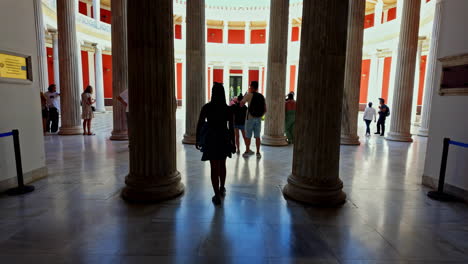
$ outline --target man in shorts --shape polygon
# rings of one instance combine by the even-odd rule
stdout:
[[[261,142],[260,133],[261,135],[261,124],[262,118],[266,112],[266,105],[264,96],[258,92],[258,81],[252,81],[249,88],[249,92],[246,94],[241,102],[241,107],[248,103],[248,110],[246,116],[245,128],[246,134],[245,143],[246,141],[246,150],[242,157],[248,157],[254,154],[254,152],[250,150],[250,146],[252,135],[256,138],[256,147],[257,151],[256,154],[257,158],[261,158],[260,148]]]

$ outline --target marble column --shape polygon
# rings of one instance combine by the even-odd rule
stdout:
[[[417,109],[418,105],[417,104],[419,91],[420,77],[421,62],[422,56],[422,51],[423,43],[426,38],[427,37],[419,37],[418,41],[418,45],[416,58],[415,69],[415,73],[413,89],[412,112],[411,110],[411,123],[416,123]]]
[[[364,22],[366,0],[349,0],[348,27],[346,61],[344,81],[343,102],[343,108],[341,118],[341,144],[346,145],[360,145],[359,136],[357,135],[359,106],[360,85],[361,77],[362,55],[363,40],[364,30],[362,26]]]
[[[229,99],[230,83],[230,69],[229,62],[226,62],[225,60],[225,64],[223,70],[223,83],[225,90],[226,102],[229,103]]]
[[[250,45],[251,39],[250,41],[251,34],[250,25],[250,21],[246,21],[245,24],[245,43],[246,45]]]
[[[435,81],[437,77],[436,73],[437,61],[437,55],[439,43],[441,20],[441,16],[443,8],[443,0],[437,0],[436,4],[435,9],[432,32],[431,36],[429,53],[427,63],[427,68],[425,80],[424,96],[423,100],[421,120],[421,125],[417,135],[427,137],[429,132],[430,117],[431,109],[432,98],[436,85]]]
[[[79,92],[81,95],[81,93],[84,89],[85,88],[83,82],[83,75],[82,58],[81,47],[82,41],[78,40],[77,43],[77,51],[78,57],[77,55],[78,71],[78,82]],[[94,93],[95,95],[95,90]],[[80,98],[81,100],[81,97]]]
[[[284,132],[285,113],[284,104],[286,82],[287,62],[288,34],[289,0],[272,0],[270,8],[270,25],[267,68],[268,72],[266,80],[266,84],[267,93],[266,98],[267,112],[265,116],[264,133],[262,140],[262,144],[272,146],[288,146]]]
[[[380,61],[378,52],[376,51],[373,55],[372,53],[371,62],[369,76],[369,81],[368,92],[367,101],[376,103],[376,102],[380,96],[381,90],[381,83],[378,82],[379,76],[379,70],[382,68],[380,64]]]
[[[38,75],[39,91],[47,91],[48,85],[48,80],[47,59],[47,55],[45,43],[45,29],[43,19],[42,4],[42,0],[34,0],[34,5],[35,13],[34,11],[35,18],[36,30],[37,50]]]
[[[94,19],[98,22],[100,21],[100,4],[101,0],[93,0],[93,15]]]
[[[96,107],[96,111],[99,112],[106,112],[104,100],[104,94],[103,73],[102,51],[102,48],[96,43],[94,43],[93,46],[95,49],[95,83]]]
[[[249,67],[250,66],[246,65],[243,67],[242,74],[242,89],[241,93],[243,94],[248,91],[249,83]],[[237,94],[234,96],[238,96],[238,94]]]
[[[112,53],[112,76],[113,106],[113,130],[110,139],[113,140],[127,140],[128,136],[127,132],[126,107],[116,99],[122,92],[128,88],[128,70],[127,66],[128,62],[127,49],[127,0],[111,0],[112,12],[111,21],[112,25],[111,29]]]
[[[264,83],[262,71],[263,71],[263,66],[259,66],[261,67],[258,67],[259,73],[259,92],[262,93],[263,93],[263,83]]]
[[[196,144],[196,128],[201,109],[206,102],[206,73],[205,50],[205,0],[192,0],[187,2],[187,24],[186,55],[187,62],[186,65],[186,80],[187,86],[186,94],[187,98],[186,103],[185,133],[182,142],[185,144]]]
[[[390,129],[386,138],[387,140],[408,142],[412,142],[410,130],[411,128],[411,113],[415,72],[416,56],[418,45],[418,37],[421,1],[422,0],[404,0],[400,29],[400,33],[398,49],[398,56],[396,70],[396,76],[392,107],[390,110],[391,114],[391,118]]]
[[[170,199],[183,193],[184,187],[181,181],[181,176],[176,167],[176,110],[174,86],[174,42],[173,19],[173,0],[141,0],[127,2],[128,70],[128,84],[130,112],[130,152],[129,163],[130,171],[125,180],[126,185],[122,191],[123,199],[135,202],[153,202]]]
[[[223,21],[223,42],[226,46],[228,43],[229,27],[228,22],[229,21]]]
[[[378,25],[382,24],[382,14],[384,5],[383,0],[377,0],[377,3],[375,4],[374,15],[374,27],[378,26]]]
[[[348,13],[348,1],[336,0],[321,1],[316,0],[303,2],[302,38],[300,50],[299,83],[299,90],[297,102],[296,123],[296,130],[302,133],[296,133],[293,154],[292,174],[289,176],[287,185],[282,189],[285,196],[298,201],[319,206],[335,206],[345,203],[346,195],[342,190],[343,184],[339,177],[340,141],[340,129],[342,104],[330,104],[329,98],[342,98],[344,85]],[[320,71],[316,68],[320,64]]]
[[[60,80],[61,88],[60,96],[61,108],[61,126],[59,130],[59,135],[71,135],[82,134],[80,100],[80,95],[81,91],[79,83],[79,74],[81,66],[78,58],[82,56],[78,52],[76,32],[76,6],[73,1],[65,0],[57,0],[57,26],[60,33],[60,37],[58,41],[59,51]]]
[[[51,33],[52,39],[53,59],[53,66],[54,78],[54,82],[57,88],[57,92],[60,92],[60,77],[59,72],[60,74],[59,67],[59,62],[58,43],[58,35],[57,31],[53,30],[49,30],[50,35]]]

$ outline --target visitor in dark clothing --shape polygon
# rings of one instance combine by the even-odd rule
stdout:
[[[239,130],[241,133],[245,144],[245,117],[248,109],[245,105],[240,107],[240,103],[244,97],[241,93],[237,98],[237,100],[231,107],[234,119],[234,127],[235,137],[236,149],[237,149],[236,153],[240,155],[240,141],[239,139],[240,135]]]
[[[213,189],[215,194],[212,198],[213,203],[217,205],[221,204],[221,196],[224,196],[226,192],[225,186],[226,174],[226,158],[231,156],[235,151],[233,117],[231,110],[226,103],[224,89],[223,85],[219,83],[215,83],[212,89],[212,96],[211,101],[203,106],[201,110],[197,126],[197,139],[196,148],[203,152],[202,161],[210,160],[211,170],[211,180]]]
[[[380,134],[380,136],[384,136],[385,130],[385,124],[386,118],[389,114],[389,109],[387,105],[385,105],[385,101],[383,98],[379,98],[379,103],[380,103],[379,107],[379,111],[378,113],[379,117],[377,123],[377,132],[373,134]]]

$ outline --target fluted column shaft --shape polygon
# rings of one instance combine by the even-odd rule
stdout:
[[[122,191],[122,197],[127,200],[139,202],[152,202],[172,198],[182,193],[184,188],[181,182],[181,176],[176,167],[176,120],[175,113],[176,109],[174,85],[174,61],[173,0],[141,0],[139,1],[128,1],[127,6],[128,62],[128,84],[130,113],[130,172],[125,181],[126,186]]]
[[[47,55],[45,43],[45,29],[43,19],[42,4],[42,0],[34,0],[35,17],[36,29],[37,50],[38,75],[39,87],[40,91],[46,91],[48,86],[47,63]]]
[[[299,87],[296,118],[296,132],[293,154],[292,174],[288,177],[288,184],[284,187],[283,191],[286,196],[299,201],[321,206],[334,206],[345,202],[346,195],[342,190],[343,184],[339,177],[340,135],[340,127],[342,104],[334,105],[329,103],[329,98],[342,98],[345,71],[348,13],[348,1],[336,0],[310,0],[303,3],[303,17],[301,38],[299,76]]]
[[[52,35],[52,39],[53,59],[53,64],[54,80],[57,90],[57,92],[60,92],[60,75],[59,64],[58,39],[58,35],[57,31],[50,31],[48,32]]]
[[[426,38],[427,37],[419,37],[418,41],[418,45],[416,58],[415,69],[415,73],[413,89],[412,110],[411,117],[410,121],[411,123],[416,122],[417,111],[418,105],[417,106],[419,89],[420,79],[420,75],[421,63],[422,51],[423,43]]]
[[[396,70],[396,76],[394,94],[391,110],[391,119],[390,130],[386,139],[397,141],[412,142],[410,130],[411,126],[411,113],[415,72],[416,56],[418,45],[418,37],[420,14],[421,0],[405,0],[403,4],[398,50],[398,54]]]
[[[59,47],[59,58],[61,93],[60,99],[61,103],[61,126],[58,134],[65,135],[82,134],[81,122],[80,95],[81,90],[79,84],[79,77],[80,67],[78,57],[82,55],[78,53],[76,33],[76,5],[74,1],[64,0],[57,0],[57,26],[60,33],[60,37],[58,41]]]
[[[100,21],[100,1],[102,0],[93,0],[93,16],[96,21]]]
[[[206,91],[205,87],[206,83],[205,48],[205,0],[192,0],[187,2],[187,22],[186,57],[187,61],[186,66],[186,97],[186,128],[183,140],[183,143],[188,144],[196,144],[196,131],[197,123],[201,108],[206,102]]]
[[[96,107],[96,111],[99,112],[105,112],[104,94],[103,73],[102,51],[102,49],[98,44],[94,44],[95,50],[95,83]]]
[[[343,107],[341,119],[341,144],[350,145],[360,145],[358,134],[357,136],[359,105],[360,85],[361,77],[362,57],[363,37],[364,31],[363,26],[365,15],[365,10],[366,0],[349,0],[348,25],[346,60],[344,80],[343,103]]]
[[[421,125],[417,135],[427,137],[429,132],[430,117],[432,100],[433,93],[436,86],[435,84],[437,61],[437,55],[439,42],[441,19],[441,15],[443,8],[443,4],[442,0],[437,0],[435,9],[431,39],[429,52],[427,64],[427,69],[425,83],[423,103],[422,108]]]
[[[287,63],[288,34],[289,0],[272,0],[270,8],[269,33],[268,55],[266,88],[267,90],[266,95],[267,113],[265,117],[265,129],[261,144],[275,146],[286,146],[287,142],[284,134],[285,112],[284,108],[285,104],[284,100],[285,96]]]
[[[127,130],[126,107],[116,99],[125,90],[128,88],[128,73],[127,34],[127,0],[111,0],[112,11],[112,26],[111,28],[112,32],[111,36],[113,57],[112,58],[112,71],[113,109],[113,130],[110,139],[113,140],[128,140]]]

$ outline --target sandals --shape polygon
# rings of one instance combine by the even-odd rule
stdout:
[[[212,197],[212,200],[213,204],[218,205],[222,204],[221,203],[221,199],[220,197],[215,195],[215,196]]]

